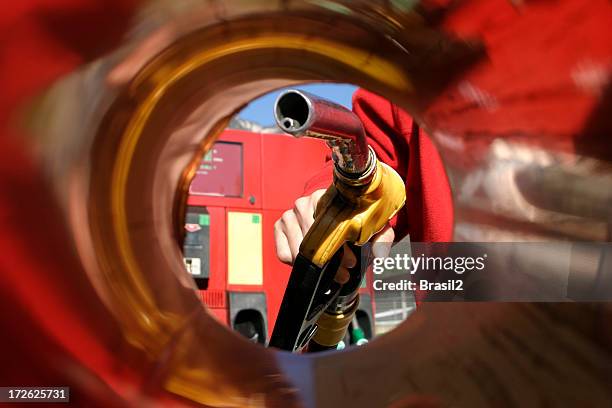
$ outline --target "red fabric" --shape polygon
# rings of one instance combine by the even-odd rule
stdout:
[[[423,124],[433,131],[441,147],[449,151],[447,165],[459,168],[471,167],[485,156],[491,139],[508,136],[550,149],[573,152],[608,160],[612,157],[612,145],[609,141],[612,122],[612,89],[610,82],[612,67],[612,6],[609,0],[578,1],[574,0],[513,2],[506,0],[424,0],[421,6],[430,21],[449,34],[462,38],[479,39],[485,44],[486,56],[467,70],[456,83],[448,87],[422,114]],[[413,241],[445,241],[450,239],[453,221],[450,197],[439,157],[429,138],[422,132],[412,134],[412,118],[378,97],[361,90],[355,94],[354,110],[365,123],[369,139],[381,159],[395,168],[407,183],[407,204],[405,213],[399,216],[397,222],[399,237],[409,231]],[[329,186],[332,179],[332,167],[330,163],[306,185],[306,193]]]
[[[127,27],[137,1],[128,0],[20,0],[3,3],[0,19],[0,83],[2,87],[0,94],[0,249],[0,320],[3,324],[0,346],[5,351],[0,369],[0,378],[12,384],[37,385],[51,385],[82,384],[71,389],[71,402],[84,406],[117,406],[118,402],[108,385],[112,383],[115,391],[125,391],[140,381],[127,365],[131,362],[118,361],[112,351],[120,341],[115,336],[118,331],[104,307],[81,307],[71,294],[77,291],[94,294],[80,267],[60,213],[38,165],[32,158],[16,123],[23,104],[61,76],[74,70],[81,64],[94,59],[117,44]],[[109,330],[93,335],[89,322],[107,322]],[[66,270],[76,271],[71,279],[63,279]],[[81,364],[68,367],[73,361]],[[87,388],[89,396],[82,393]]]
[[[0,94],[0,123],[4,123],[21,103],[62,75],[70,72],[83,63],[93,60],[116,45],[126,31],[136,5],[141,0],[21,0],[2,3],[2,14],[0,18],[0,32],[2,36],[0,51],[0,83],[2,87]]]
[[[425,125],[449,141],[463,140],[465,148],[471,154],[455,154],[459,162],[452,165],[470,166],[479,156],[473,152],[487,148],[486,139],[511,136],[515,141],[520,139],[530,144],[539,144],[545,148],[597,157],[609,160],[612,156],[612,144],[609,139],[612,131],[612,88],[609,81],[612,76],[612,3],[608,0],[528,0],[522,1],[492,0],[434,1],[428,0],[424,3],[431,8],[440,7],[438,27],[456,37],[479,39],[485,46],[487,56],[475,64],[429,106],[422,118]],[[447,9],[443,3],[451,3]]]
[[[407,200],[405,206],[391,222],[398,240],[409,233],[412,242],[447,242],[452,239],[453,221],[453,212],[451,192],[441,158],[429,137],[416,125],[408,114],[387,100],[360,88],[353,96],[353,109],[364,125],[368,141],[379,159],[393,168],[405,180]],[[329,159],[327,165],[307,183],[304,194],[309,194],[318,189],[326,188],[331,184],[333,175],[333,163]]]

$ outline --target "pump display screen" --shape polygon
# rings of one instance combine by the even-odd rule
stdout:
[[[234,197],[241,197],[243,193],[243,181],[242,144],[238,143],[224,142],[217,142],[210,151],[206,154],[202,160],[190,187],[190,195]]]

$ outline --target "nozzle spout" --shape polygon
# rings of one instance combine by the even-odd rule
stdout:
[[[284,92],[277,98],[274,109],[275,120],[280,129],[296,137],[306,136],[325,140],[332,151],[332,156],[337,169],[343,176],[357,179],[367,173],[375,164],[374,155],[368,147],[363,126],[359,118],[351,111],[342,106],[330,101],[302,91],[292,89]]]

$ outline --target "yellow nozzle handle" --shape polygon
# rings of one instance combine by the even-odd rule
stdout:
[[[376,171],[371,181],[363,186],[355,186],[347,184],[337,177],[319,201],[315,213],[315,221],[304,238],[300,247],[300,253],[314,264],[322,268],[346,242],[354,243],[359,246],[363,245],[369,241],[373,235],[380,231],[404,204],[406,199],[404,182],[397,172],[387,165],[378,161],[376,165]]]

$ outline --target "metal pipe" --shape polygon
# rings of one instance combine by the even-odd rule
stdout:
[[[280,94],[276,101],[274,109],[275,120],[281,130],[296,137],[311,137],[325,140],[332,151],[332,155],[336,168],[341,174],[350,178],[359,178],[367,173],[374,163],[373,156],[368,146],[363,125],[360,120],[353,112],[342,106],[333,102],[299,90],[291,89]]]

